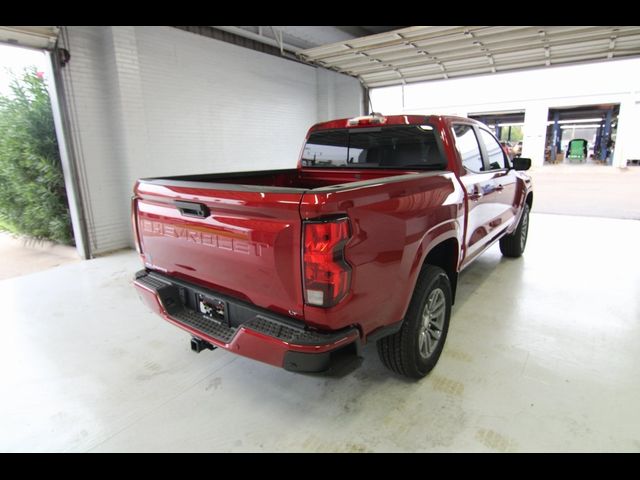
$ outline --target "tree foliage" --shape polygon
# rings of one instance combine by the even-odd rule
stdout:
[[[38,239],[46,239],[67,244],[72,244],[72,232],[68,205],[48,90],[44,80],[34,67],[26,69],[20,76],[14,76],[10,86],[11,94],[7,96],[0,95],[0,227]]]
[[[501,136],[500,140],[505,141],[510,141],[515,142],[522,141],[524,136],[523,134],[523,130],[522,126],[511,126],[510,138],[508,138],[509,134],[509,127],[501,127]]]

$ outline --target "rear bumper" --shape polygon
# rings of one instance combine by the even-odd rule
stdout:
[[[246,304],[217,293],[159,273],[142,270],[136,274],[134,284],[143,302],[153,311],[175,325],[197,337],[207,341],[216,346],[244,356],[292,371],[307,372],[321,372],[330,369],[334,353],[353,343],[359,348],[359,332],[355,327],[333,332],[321,332],[309,330],[303,323]],[[224,303],[224,319],[214,320],[190,307],[189,295],[201,295]]]

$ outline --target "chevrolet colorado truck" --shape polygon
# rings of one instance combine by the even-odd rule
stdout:
[[[365,343],[376,342],[381,361],[396,373],[414,378],[424,377],[437,363],[445,342],[459,273],[496,241],[505,257],[519,257],[525,249],[533,196],[531,180],[523,171],[530,167],[530,158],[509,159],[499,142],[485,125],[465,117],[375,114],[317,124],[310,128],[296,169],[138,179],[132,200],[132,221],[137,248],[145,268],[135,274],[134,284],[143,301],[157,314],[190,334],[193,351],[220,348],[292,371],[317,372],[329,370],[338,358],[357,357]]]

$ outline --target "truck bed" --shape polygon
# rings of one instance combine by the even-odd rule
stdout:
[[[389,318],[402,319],[401,301],[390,300],[410,295],[404,283],[415,276],[416,268],[413,262],[421,245],[448,230],[459,230],[458,219],[461,213],[463,193],[453,173],[445,171],[304,169],[293,170],[177,176],[139,180],[136,184],[133,209],[134,227],[146,268],[184,280],[320,328],[333,330],[360,323],[364,311],[371,329],[382,326]],[[339,214],[352,218],[353,237],[347,246],[347,260],[357,269],[352,281],[352,298],[331,310],[305,305],[302,290],[301,244],[303,220],[335,216]],[[392,283],[380,283],[379,278],[388,278]],[[336,315],[331,315],[332,310],[342,311]]]
[[[236,185],[239,189],[247,191],[254,190],[265,190],[250,188],[254,186],[263,187],[273,187],[277,189],[300,189],[304,190],[315,189],[332,186],[339,186],[350,183],[416,173],[405,170],[379,170],[357,171],[342,169],[329,170],[324,168],[315,170],[311,169],[294,169],[211,174],[176,176],[143,179],[139,182],[154,184],[167,185],[188,185],[212,188],[213,184],[230,185]]]

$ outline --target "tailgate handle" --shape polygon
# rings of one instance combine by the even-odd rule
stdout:
[[[209,216],[210,214],[209,208],[205,205],[200,203],[179,201],[175,201],[175,205],[183,216],[188,216],[192,217],[205,218]]]

